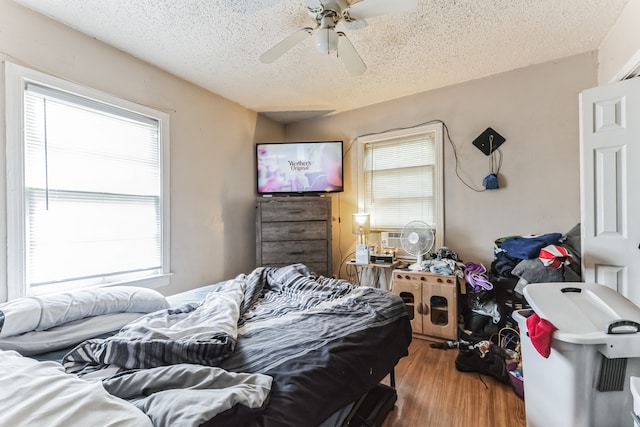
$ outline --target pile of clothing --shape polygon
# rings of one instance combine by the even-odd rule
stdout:
[[[521,295],[525,286],[530,283],[567,282],[581,281],[580,223],[564,235],[558,232],[537,235],[521,236],[510,236],[497,239],[494,243],[494,258],[491,268],[493,275],[504,277],[517,277],[518,281],[513,291]]]
[[[445,246],[442,246],[431,255],[431,259],[425,260],[421,263],[423,268],[430,271],[431,273],[443,275],[455,275],[462,278],[462,272],[465,267],[457,253],[453,250]]]
[[[463,262],[456,252],[444,246],[431,255],[431,259],[422,262],[422,267],[435,274],[455,275],[465,284],[466,294],[466,302],[469,309],[463,311],[465,328],[475,335],[481,337],[488,337],[497,332],[504,324],[503,315],[494,297],[493,285],[489,280],[487,270],[484,265],[472,262]]]
[[[466,285],[466,302],[469,310],[465,314],[465,329],[475,336],[484,337],[489,337],[498,332],[501,327],[504,326],[504,314],[496,300],[493,283],[489,279],[487,271],[484,265],[480,263],[466,262],[464,270],[464,277]]]

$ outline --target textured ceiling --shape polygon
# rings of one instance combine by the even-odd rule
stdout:
[[[302,27],[315,25],[300,0],[14,0],[21,4],[253,110],[272,113],[270,117],[284,122],[336,111],[343,111],[596,49],[629,0],[418,0],[417,10],[366,19],[366,25],[341,22],[335,29],[345,32],[368,67],[367,72],[355,77],[349,74],[336,56],[324,55],[316,51],[311,37],[298,45],[271,64],[263,64],[258,57],[285,37]]]

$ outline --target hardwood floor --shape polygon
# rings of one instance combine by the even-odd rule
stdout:
[[[511,386],[500,383],[493,378],[475,373],[464,373],[456,370],[454,363],[458,350],[454,349],[445,350],[430,348],[430,342],[414,338],[409,348],[409,356],[400,360],[395,370],[398,399],[395,407],[388,415],[382,427],[524,427],[526,424],[524,402],[516,395]]]

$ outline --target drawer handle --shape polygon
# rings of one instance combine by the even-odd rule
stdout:
[[[303,212],[305,212],[301,209],[293,209],[288,211],[289,214],[299,214]]]
[[[288,230],[288,233],[291,234],[299,234],[304,232],[304,230],[295,229],[292,229]]]
[[[288,252],[288,255],[303,255],[304,253],[304,251],[291,251],[293,252]]]

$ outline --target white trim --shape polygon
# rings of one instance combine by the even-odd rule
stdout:
[[[635,77],[640,73],[640,51],[639,49],[625,64],[614,76],[610,83],[612,83],[624,80]]]
[[[151,287],[158,287],[168,285],[170,276],[170,171],[169,114],[113,96],[109,94],[14,64],[5,61],[6,150],[7,246],[7,296],[9,300],[26,295],[24,192],[23,134],[24,90],[26,83],[34,83],[55,88],[85,97],[158,120],[160,144],[160,154],[163,174],[162,189],[163,201],[161,217],[163,239],[161,243],[163,270],[153,277],[134,280],[129,283]]]
[[[162,179],[162,186],[161,190],[163,197],[163,205],[161,214],[162,228],[162,240],[161,244],[163,263],[163,271],[160,273],[167,278],[166,283],[157,283],[154,285],[149,284],[148,287],[157,287],[164,286],[169,284],[170,270],[170,238],[171,234],[170,229],[170,140],[169,115],[164,113],[160,116],[156,116],[160,119],[159,127],[160,131],[159,139],[161,146],[160,152],[163,172]]]
[[[24,165],[22,161],[24,156],[22,119],[24,108],[24,100],[22,95],[23,79],[21,70],[24,68],[5,61],[5,100],[6,122],[6,195],[7,217],[7,296],[9,300],[25,295],[25,257],[21,254],[25,254],[24,193]]]
[[[380,142],[392,139],[406,137],[414,135],[432,132],[435,133],[436,162],[437,162],[435,187],[436,193],[436,205],[438,208],[435,213],[437,223],[435,233],[436,238],[434,250],[444,245],[444,141],[443,122],[438,122],[405,129],[397,130],[359,137],[355,140],[359,143],[357,149],[358,162],[357,185],[357,204],[358,212],[362,212],[364,208],[364,176],[363,172],[364,168],[364,144],[369,143]]]
[[[434,126],[436,135],[436,157],[439,163],[438,164],[436,179],[436,198],[438,208],[436,212],[437,223],[434,250],[436,250],[444,245],[444,232],[445,230],[444,217],[444,140],[443,123]]]
[[[95,288],[115,286],[133,286],[151,288],[158,288],[166,286],[170,283],[171,273],[166,274],[158,274],[142,278],[125,280],[112,282],[101,285],[87,285],[86,288]],[[51,285],[37,286],[31,289],[28,295],[31,296],[35,296],[59,292],[63,292],[69,289],[67,284],[52,284]]]

